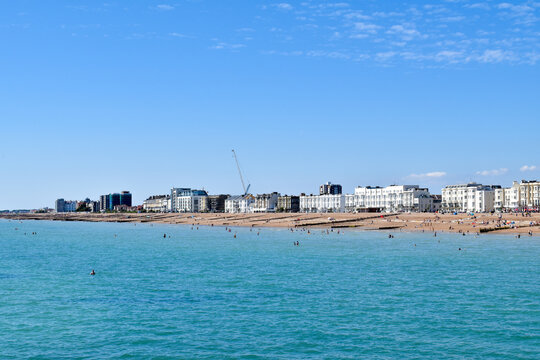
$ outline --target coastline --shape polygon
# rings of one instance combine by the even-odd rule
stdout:
[[[0,219],[19,220],[83,221],[92,222],[141,223],[176,224],[199,226],[261,227],[290,228],[317,228],[352,229],[380,231],[386,231],[391,230],[413,232],[425,232],[507,234],[527,234],[531,231],[533,235],[540,235],[540,214],[532,214],[526,217],[519,214],[478,214],[471,216],[464,214],[403,213],[314,213],[310,214],[302,213],[260,213],[240,214],[218,213],[107,213],[103,214],[91,213],[48,213],[44,214],[0,214]]]

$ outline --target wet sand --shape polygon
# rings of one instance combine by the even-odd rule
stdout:
[[[110,222],[178,224],[208,226],[251,227],[310,228],[322,228],[378,230],[433,232],[482,233],[492,233],[527,234],[531,232],[535,235],[540,235],[540,214],[533,214],[529,217],[518,214],[478,214],[474,217],[463,214],[454,215],[448,214],[401,213],[397,214],[381,213],[361,213],[357,214],[349,213],[308,214],[304,213],[263,213],[241,214],[213,213],[109,213],[105,214],[83,213],[49,213],[47,214],[0,214],[0,218],[15,220],[44,220],[67,221]]]

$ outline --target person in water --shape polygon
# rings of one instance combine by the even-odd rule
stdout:
[[[93,268],[90,274],[91,275],[95,275],[95,272]]]

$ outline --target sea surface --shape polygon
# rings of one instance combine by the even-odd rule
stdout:
[[[394,239],[384,232],[354,231],[323,233],[319,230],[291,232],[285,229],[262,229],[234,228],[230,233],[223,227],[196,227],[167,225],[0,220],[0,358],[63,359],[67,358],[188,359],[540,359],[540,238],[493,235],[459,236],[455,234],[407,233],[394,232]],[[88,275],[93,268],[97,275]]]

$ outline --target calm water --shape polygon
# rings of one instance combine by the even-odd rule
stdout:
[[[469,359],[473,358],[540,359],[540,238],[484,235],[478,238],[467,236],[395,233],[395,239],[388,239],[387,234],[359,231],[326,235],[263,229],[259,236],[248,229],[236,229],[230,234],[222,228],[202,228],[198,230],[183,226],[128,224],[0,221],[0,358],[212,358],[279,358],[283,359],[326,358]],[[98,275],[88,276],[93,268]]]

